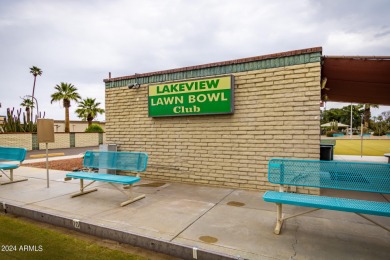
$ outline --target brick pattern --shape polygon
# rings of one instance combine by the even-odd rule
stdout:
[[[33,150],[33,134],[29,133],[2,133],[0,136],[0,146],[16,147],[20,147],[25,148],[28,150]],[[74,135],[75,135],[75,147],[99,146],[99,133],[70,133]],[[50,149],[67,148],[71,148],[70,135],[69,133],[55,133],[55,143],[48,143],[48,148]],[[46,148],[45,143],[40,143],[38,148],[42,150]],[[105,143],[106,138],[103,132],[103,143]]]
[[[30,133],[27,134],[23,133],[4,133],[0,134],[0,146],[25,148],[28,150],[32,150],[32,134]]]
[[[121,151],[146,151],[149,155],[148,169],[144,176],[155,179],[257,190],[276,188],[267,181],[267,163],[271,157],[319,158],[320,130],[320,78],[321,70],[319,61],[305,64],[235,73],[235,111],[234,115],[196,116],[153,118],[148,117],[148,101],[147,84],[138,89],[130,90],[126,87],[106,88],[106,127],[107,143],[116,143]],[[299,192],[310,193],[317,193],[317,190],[298,189]]]
[[[65,133],[55,133],[54,136],[55,134],[54,138],[55,142],[51,143],[48,143],[48,149],[53,149],[66,148],[70,147],[70,141],[69,134]],[[45,149],[46,147],[45,143],[39,143],[39,149]]]
[[[99,146],[99,134],[97,133],[75,133],[75,146],[78,147]]]

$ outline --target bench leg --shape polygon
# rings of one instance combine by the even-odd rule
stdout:
[[[122,207],[129,204],[139,200],[145,198],[145,194],[138,196],[134,198],[133,198],[121,203],[120,206]]]
[[[139,200],[145,198],[145,194],[140,195],[135,197],[133,197],[132,192],[133,185],[124,186],[123,189],[120,189],[118,186],[111,183],[109,183],[119,191],[124,194],[128,197],[128,200],[125,201],[120,204],[121,207],[125,206],[129,204]],[[128,191],[125,191],[126,190]]]
[[[283,216],[282,211],[282,204],[276,203],[277,205],[277,221],[276,226],[274,232],[275,234],[279,235],[284,221],[288,219],[292,218],[306,214],[314,212],[320,210],[319,208],[310,209],[310,210],[293,215],[286,217]]]
[[[277,207],[277,217],[276,226],[274,230],[274,233],[277,235],[279,235],[283,224],[283,219],[282,208],[282,204],[278,203],[276,203]]]
[[[86,190],[84,189],[96,181],[93,181],[87,185],[85,187],[84,184],[83,179],[80,179],[80,192],[75,194],[71,195],[71,199],[72,198],[86,194],[96,191],[97,191],[97,188],[91,189],[86,191]]]
[[[8,181],[0,184],[0,185],[4,185],[14,183],[23,181],[27,181],[29,179],[22,179],[14,180],[13,175],[13,169],[10,169],[10,176],[7,175],[4,171],[0,169],[0,171],[10,180]]]

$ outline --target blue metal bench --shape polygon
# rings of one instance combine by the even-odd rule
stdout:
[[[25,148],[7,147],[0,147],[0,161],[10,161],[10,163],[6,163],[0,162],[0,171],[10,180],[6,182],[2,182],[1,185],[13,183],[23,181],[27,181],[27,179],[21,179],[15,180],[13,176],[13,170],[18,168],[23,161],[24,161],[27,151]],[[10,175],[8,176],[5,172],[4,170],[8,170],[10,171]]]
[[[147,166],[148,156],[146,153],[135,152],[131,152],[87,151],[85,154],[83,162],[84,167],[88,168],[90,172],[83,172],[83,171],[67,173],[66,177],[71,178],[80,179],[80,192],[71,196],[73,197],[71,198],[89,193],[97,190],[96,188],[88,190],[84,189],[96,181],[105,182],[109,183],[121,192],[128,196],[128,199],[119,205],[124,206],[145,197],[145,195],[141,195],[136,197],[132,197],[131,190],[133,184],[140,181],[139,172],[145,171]],[[136,176],[119,175],[104,173],[96,173],[91,171],[94,169],[105,169],[126,171],[137,172]],[[88,180],[93,181],[84,186],[84,180]],[[122,189],[113,184],[120,184],[125,185]]]
[[[390,194],[390,164],[380,163],[332,161],[290,159],[271,159],[268,164],[268,179],[270,183],[279,184],[279,192],[275,191],[267,191],[263,196],[264,201],[276,203],[277,207],[277,221],[274,233],[279,235],[284,220],[321,209],[325,209],[352,212],[366,219],[390,232],[390,229],[370,219],[362,214],[366,214],[384,216],[390,217],[390,203],[373,201],[321,196],[284,192],[284,185],[320,188],[325,188],[358,191]],[[282,214],[282,204],[287,204],[315,208],[306,212],[284,218]]]
[[[342,133],[336,133],[338,134],[333,134],[333,137],[342,137],[346,136]]]

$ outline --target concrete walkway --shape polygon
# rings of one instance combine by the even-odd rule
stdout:
[[[46,188],[46,169],[22,167],[14,171],[17,178],[28,177],[27,181],[0,186],[0,210],[4,212],[27,217],[102,237],[150,249],[186,259],[388,259],[390,254],[390,233],[351,213],[324,210],[287,220],[279,237],[273,233],[276,215],[275,205],[263,202],[261,192],[156,181],[144,179],[139,186],[135,188],[135,193],[146,193],[146,198],[121,208],[118,204],[126,198],[108,184],[100,183],[92,185],[100,188],[97,192],[70,199],[71,194],[79,190],[79,180],[64,180],[66,172],[50,170],[50,188]],[[337,192],[325,189],[324,194],[330,196],[342,196],[382,201],[390,201],[390,195],[365,194],[354,192]],[[284,207],[286,215],[297,213],[305,209],[288,205]],[[390,218],[371,216],[375,220],[386,227],[390,227]]]
[[[93,146],[89,147],[79,147],[67,148],[49,149],[48,152],[50,154],[57,153],[61,153],[65,155],[63,156],[77,155],[81,154],[88,150],[97,150],[100,148],[97,146]],[[27,151],[26,160],[30,159],[31,155],[44,155],[46,154],[46,150],[44,149],[40,150],[33,150]],[[52,157],[55,158],[57,157]]]

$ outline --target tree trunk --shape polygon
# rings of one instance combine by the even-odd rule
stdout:
[[[31,122],[30,121],[30,108],[28,107],[26,107],[26,109],[27,123]]]
[[[88,128],[92,123],[93,119],[93,116],[92,118],[89,114],[87,117],[88,124]]]
[[[364,111],[364,125],[366,128],[370,128],[370,119],[371,115],[370,106],[369,104],[365,104]]]
[[[69,115],[69,107],[65,107],[65,133],[69,133],[70,132],[70,128]]]
[[[36,79],[36,75],[34,75],[34,81],[32,95],[31,102],[32,100],[32,104],[34,107],[34,95],[35,91]],[[33,119],[33,109],[31,109],[31,122]]]

